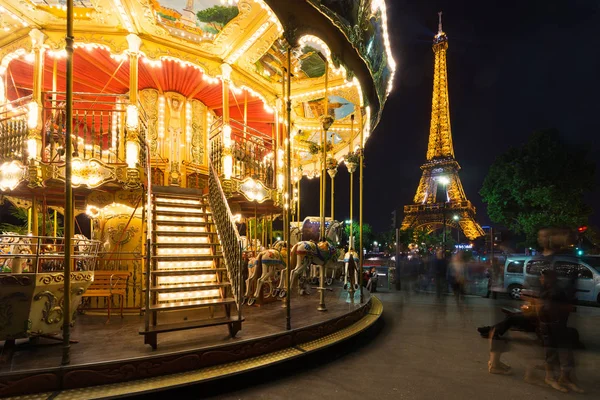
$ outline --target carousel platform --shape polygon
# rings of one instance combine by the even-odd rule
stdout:
[[[292,296],[292,331],[285,330],[286,311],[281,300],[259,307],[244,307],[244,325],[236,338],[230,338],[223,327],[211,327],[199,330],[176,332],[160,336],[157,351],[144,344],[137,331],[143,323],[143,316],[113,317],[108,325],[105,316],[82,315],[77,320],[71,337],[79,342],[71,345],[71,365],[61,367],[61,344],[42,338],[38,343],[19,342],[11,361],[0,367],[0,397],[14,396],[19,399],[90,399],[137,394],[216,379],[242,373],[299,357],[324,348],[354,336],[371,326],[380,316],[383,309],[380,301],[366,292],[364,304],[358,304],[358,292],[354,303],[350,302],[346,292],[337,287],[326,296],[328,312],[317,312],[318,292],[305,297]]]

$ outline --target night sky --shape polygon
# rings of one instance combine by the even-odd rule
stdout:
[[[522,144],[533,131],[546,128],[557,128],[565,138],[573,142],[589,144],[594,161],[598,164],[596,182],[600,184],[600,143],[598,139],[600,104],[600,46],[598,41],[600,24],[600,2],[590,0],[452,1],[431,1],[387,0],[392,43],[396,60],[399,66],[393,91],[386,104],[381,122],[367,143],[366,150],[364,222],[372,224],[376,232],[390,229],[392,211],[397,207],[411,203],[421,175],[420,165],[425,161],[430,122],[433,79],[433,63],[432,40],[437,30],[437,11],[443,11],[444,30],[449,37],[448,66],[451,120],[456,159],[462,167],[460,176],[468,198],[477,208],[477,219],[482,224],[490,224],[485,207],[478,192],[493,160],[510,147]],[[336,180],[336,220],[348,219],[349,214],[348,196],[349,188],[348,175],[342,166]],[[319,214],[318,195],[307,198],[306,193],[319,193],[318,180],[304,180],[302,189],[302,216]],[[598,190],[589,197],[589,202],[596,211],[591,222],[600,226],[600,194]],[[358,217],[358,174],[355,174],[356,200],[355,221]]]

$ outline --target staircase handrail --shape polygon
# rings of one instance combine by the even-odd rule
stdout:
[[[223,252],[223,256],[229,280],[231,283],[232,292],[239,312],[241,309],[242,281],[242,252],[241,239],[235,225],[231,211],[217,174],[211,162],[209,162],[210,171],[209,174],[209,193],[208,197],[213,217],[213,221],[217,230]]]

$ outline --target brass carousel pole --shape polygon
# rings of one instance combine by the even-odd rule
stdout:
[[[291,175],[291,145],[290,147],[291,139],[290,135],[291,129],[291,113],[292,109],[291,92],[291,43],[287,42],[287,69],[286,73],[287,77],[287,132],[288,139],[286,147],[286,154],[287,158],[286,169],[285,190],[288,194],[287,199],[284,197],[285,204],[284,209],[286,217],[284,219],[284,237],[288,244],[288,250],[286,253],[286,260],[287,272],[286,276],[287,284],[286,307],[286,328],[291,331],[291,261],[290,228],[290,211]]]
[[[363,284],[363,263],[364,259],[363,244],[363,184],[364,148],[364,125],[365,123],[363,119],[360,129],[360,136],[359,149],[360,153],[359,172],[360,177],[359,178],[359,235],[359,252],[360,250],[359,259],[360,289],[360,302],[363,303],[364,301]]]
[[[350,236],[348,242],[348,263],[353,262],[348,266],[352,265],[357,266],[351,258],[353,259],[354,240],[353,223],[353,197],[354,193],[353,184],[354,178],[353,178],[356,167],[356,163],[346,163],[350,177],[350,211],[349,209],[350,217]],[[354,124],[354,113],[351,116],[351,130],[349,142],[349,154],[353,152]],[[351,301],[354,302],[355,289],[354,287],[356,282],[353,283],[351,278],[349,283],[348,290]],[[353,271],[348,271],[349,275]],[[347,280],[350,277],[346,277]]]
[[[320,241],[326,241],[325,232],[325,211],[326,195],[327,167],[326,163],[327,159],[327,133],[333,122],[333,118],[329,116],[328,88],[329,84],[329,80],[328,76],[329,72],[329,62],[326,58],[325,63],[325,83],[324,106],[324,114],[322,117],[322,122],[323,132],[321,144],[322,144],[322,157],[321,174],[322,188],[320,222]],[[317,289],[319,292],[319,305],[317,309],[319,311],[327,311],[325,303],[325,265],[319,267],[319,288]]]
[[[65,220],[64,243],[64,286],[63,309],[63,344],[62,365],[66,365],[70,363],[70,336],[71,306],[70,277],[72,262],[72,251],[71,244],[74,228],[73,192],[72,189],[72,140],[73,118],[73,44],[74,40],[73,35],[73,0],[67,0],[67,31],[65,40],[66,44],[65,49],[67,54],[66,63],[66,107],[65,168],[65,193],[64,216]]]

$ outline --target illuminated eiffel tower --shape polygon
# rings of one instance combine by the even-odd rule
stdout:
[[[460,167],[454,156],[450,119],[446,57],[448,46],[448,39],[442,28],[441,15],[440,11],[438,32],[434,38],[433,45],[433,51],[435,55],[434,78],[431,121],[426,163],[421,166],[423,173],[414,200],[414,204],[405,206],[402,229],[419,228],[430,232],[443,227],[444,223],[448,226],[461,230],[468,239],[472,240],[485,234],[475,219],[475,207],[467,199],[458,174]]]

